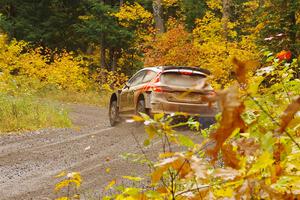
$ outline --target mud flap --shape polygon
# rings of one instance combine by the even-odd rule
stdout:
[[[216,121],[214,117],[200,117],[199,116],[198,121],[201,125],[199,126],[203,129],[209,128],[212,124],[216,123]]]
[[[145,104],[145,108],[150,109],[151,107],[151,94],[152,93],[148,92],[144,94]]]

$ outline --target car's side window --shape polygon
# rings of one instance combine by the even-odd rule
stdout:
[[[144,70],[140,72],[133,77],[132,78],[131,80],[130,78],[129,85],[131,86],[135,86],[141,83],[142,83],[143,78],[145,74],[145,71]]]
[[[147,70],[145,75],[142,81],[142,83],[146,83],[149,82],[154,79],[157,74],[156,72],[149,70]]]

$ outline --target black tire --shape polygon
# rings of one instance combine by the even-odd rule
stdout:
[[[147,112],[147,110],[145,106],[145,100],[143,99],[139,99],[136,106],[136,110],[135,111],[136,115],[140,116],[140,112],[141,113],[149,114]],[[137,127],[139,127],[143,125],[143,122],[136,122],[135,125]]]
[[[147,111],[146,107],[145,106],[145,100],[143,99],[139,99],[137,103],[136,110],[136,114],[139,115],[139,113],[143,113],[148,114]]]
[[[110,124],[111,126],[115,126],[117,124],[119,116],[119,110],[117,105],[117,101],[115,100],[114,100],[110,103],[109,112],[109,118]]]

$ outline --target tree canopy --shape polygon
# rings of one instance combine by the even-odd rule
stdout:
[[[9,35],[10,39],[25,40],[36,46],[43,46],[54,49],[64,49],[87,53],[98,52],[98,67],[114,70],[120,67],[124,71],[129,73],[135,69],[141,68],[151,49],[157,52],[163,47],[158,45],[152,46],[153,42],[159,41],[163,37],[170,31],[180,23],[189,36],[184,39],[194,46],[207,46],[213,48],[204,37],[216,36],[221,40],[225,39],[223,43],[225,50],[221,52],[225,55],[231,55],[230,46],[235,45],[240,46],[247,43],[253,43],[258,51],[265,49],[278,53],[283,50],[292,52],[293,57],[298,57],[300,44],[299,37],[299,17],[300,3],[296,0],[235,0],[231,1],[225,0],[220,1],[208,0],[140,0],[136,1],[130,0],[66,0],[60,1],[54,0],[31,1],[27,0],[2,0],[0,4],[0,28]],[[199,60],[201,56],[194,55],[193,60]],[[202,36],[200,32],[211,35]],[[173,52],[174,55],[182,52]],[[157,65],[163,63],[151,63]],[[182,64],[187,64],[184,60]]]

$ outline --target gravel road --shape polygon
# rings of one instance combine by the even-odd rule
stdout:
[[[112,180],[116,178],[118,183],[122,175],[134,175],[147,173],[148,168],[120,158],[120,155],[126,152],[135,153],[140,153],[137,143],[132,135],[133,133],[141,144],[146,136],[142,126],[124,123],[112,128],[108,125],[107,113],[106,109],[92,106],[76,105],[67,105],[71,110],[71,118],[75,127],[68,129],[47,129],[31,132],[19,134],[4,134],[0,135],[0,200],[10,199],[23,200],[29,199],[40,200],[53,199],[58,196],[54,192],[54,186],[57,181],[54,176],[63,171],[76,171],[81,173],[83,180],[82,188],[100,194],[103,188]],[[145,151],[151,156],[159,144],[155,143]],[[110,173],[105,172],[106,168],[110,168]]]

